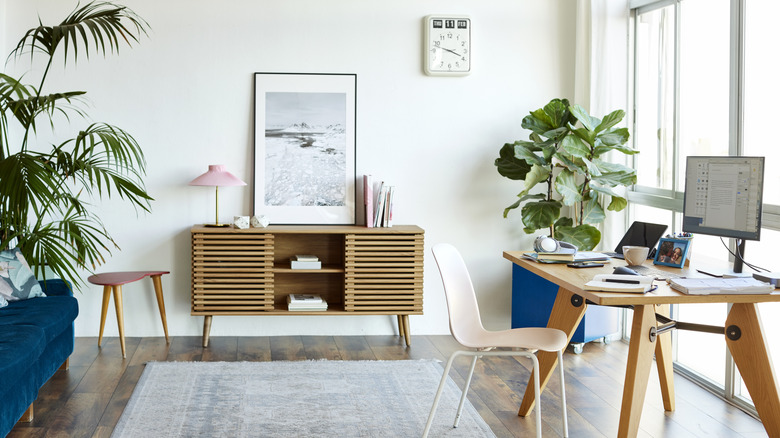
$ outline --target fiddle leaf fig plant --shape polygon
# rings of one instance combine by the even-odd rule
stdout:
[[[47,26],[41,22],[22,37],[9,58],[37,60],[41,56],[45,66],[36,86],[23,83],[30,77],[0,73],[0,251],[17,245],[37,276],[46,272],[42,267],[46,264],[55,275],[77,285],[82,283],[78,268],[90,270],[103,262],[111,247],[118,247],[89,203],[91,198],[119,196],[137,208],[149,211],[152,198],[146,192],[142,178],[145,173],[146,162],[140,146],[131,135],[117,126],[96,122],[86,122],[74,136],[68,136],[54,126],[75,118],[87,118],[80,104],[84,91],[52,92],[45,86],[55,59],[76,62],[79,54],[88,59],[91,53],[117,52],[123,43],[137,42],[148,29],[147,23],[127,7],[108,2],[91,2],[74,10],[59,25]],[[39,140],[38,130],[51,126],[53,137],[62,137],[51,145]]]
[[[626,115],[623,110],[615,110],[601,119],[592,116],[579,105],[570,105],[568,99],[553,99],[544,107],[531,112],[522,120],[522,127],[531,131],[529,139],[503,145],[495,162],[498,172],[509,179],[523,181],[524,185],[515,202],[503,210],[505,218],[512,209],[520,208],[524,231],[529,234],[548,227],[550,236],[574,244],[581,250],[592,250],[600,242],[601,233],[594,225],[602,222],[606,217],[605,204],[608,211],[619,211],[627,207],[627,200],[613,189],[636,183],[636,172],[627,166],[602,160],[601,156],[613,150],[630,156],[639,152],[626,145],[630,135],[627,129],[616,127]],[[541,193],[531,191],[539,184],[545,184]],[[560,216],[566,206],[572,217]]]

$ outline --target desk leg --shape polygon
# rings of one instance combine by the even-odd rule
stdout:
[[[170,344],[167,326],[166,315],[163,294],[162,286],[161,281],[161,275],[155,275],[150,278],[152,278],[156,296],[159,310],[164,330],[165,340],[166,338],[166,344]]]
[[[650,339],[650,329],[656,326],[655,305],[636,305],[633,310],[634,314],[631,331],[631,335],[620,415],[618,437],[636,437],[638,432],[639,424],[646,393],[647,385],[655,347],[655,340]]]
[[[675,411],[675,398],[673,374],[672,344],[671,331],[659,336],[656,343],[655,350],[656,363],[659,377],[664,408],[667,411]],[[670,317],[670,305],[656,305],[656,312],[666,317]]]
[[[122,286],[120,285],[112,285],[113,292],[119,333],[121,350],[123,358],[126,358],[126,353],[124,333],[123,314],[123,309]]]
[[[550,316],[547,327],[560,329],[567,334],[567,340],[570,341],[584,315],[587,306],[582,298],[564,288],[560,287],[556,296]],[[557,353],[540,351],[536,354],[539,361],[540,391],[543,390],[550,378],[557,363]],[[533,408],[535,403],[533,384],[531,376],[518,413],[519,416],[527,416]]]
[[[769,355],[768,347],[764,337],[762,325],[756,304],[750,303],[734,303],[726,321],[726,342],[748,390],[767,433],[771,437],[780,436],[780,401],[778,394],[778,386]]]

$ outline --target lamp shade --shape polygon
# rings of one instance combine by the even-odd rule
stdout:
[[[225,165],[209,165],[209,170],[205,173],[199,176],[190,182],[189,185],[198,186],[242,186],[247,184],[227,171]]]

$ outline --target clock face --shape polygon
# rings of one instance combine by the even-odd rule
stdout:
[[[471,67],[471,21],[469,17],[461,16],[428,16],[425,20],[426,31],[425,40],[425,73],[431,75],[465,75],[470,73]]]

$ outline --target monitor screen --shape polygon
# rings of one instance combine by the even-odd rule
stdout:
[[[764,157],[718,156],[691,156],[687,157],[682,231],[687,232],[750,240],[760,240],[764,166]]]

